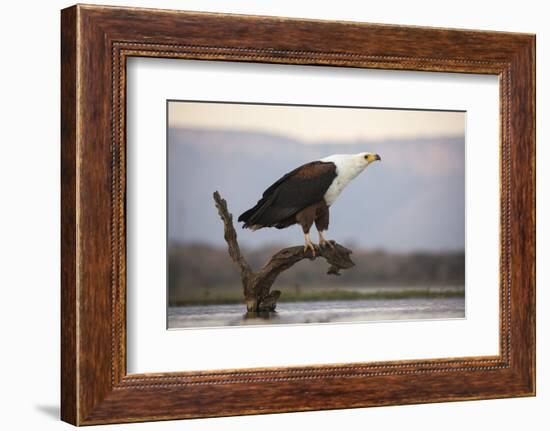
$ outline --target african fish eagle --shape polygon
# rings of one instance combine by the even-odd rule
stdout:
[[[238,222],[244,222],[243,227],[255,230],[267,227],[282,229],[298,223],[304,231],[305,242],[304,251],[310,249],[315,257],[315,247],[309,235],[310,227],[315,223],[319,237],[319,245],[334,247],[332,243],[324,239],[323,232],[328,229],[329,221],[329,208],[335,201],[344,188],[371,163],[381,159],[379,155],[365,152],[357,154],[338,154],[305,164],[295,169],[283,176],[265,190],[261,198],[254,207],[239,215]]]

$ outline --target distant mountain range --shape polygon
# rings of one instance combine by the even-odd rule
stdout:
[[[212,193],[217,189],[227,201],[235,222],[239,214],[254,205],[266,188],[285,173],[304,163],[337,153],[375,152],[381,155],[382,162],[373,164],[350,184],[331,209],[331,219],[328,237],[347,245],[368,249],[381,249],[391,251],[464,251],[465,217],[464,137],[437,137],[375,141],[305,143],[285,137],[266,133],[170,128],[168,134],[168,234],[170,242],[195,242],[224,246],[223,228],[212,201]],[[236,227],[240,242],[247,247],[258,247],[270,244],[293,245],[302,243],[301,229],[294,226],[285,230],[265,229],[253,232]]]

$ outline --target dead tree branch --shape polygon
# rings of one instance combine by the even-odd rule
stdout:
[[[296,246],[285,248],[275,253],[265,265],[258,271],[254,272],[242,254],[237,239],[237,235],[234,227],[232,214],[228,210],[226,202],[216,190],[213,195],[216,207],[224,225],[224,238],[228,245],[228,252],[231,258],[240,269],[243,291],[248,312],[255,312],[274,311],[281,292],[277,290],[270,290],[278,275],[303,259],[315,260],[320,257],[325,259],[329,264],[327,274],[340,275],[340,270],[350,269],[354,264],[350,257],[352,251],[332,241],[333,247],[316,247],[316,256],[312,254],[311,250],[304,250],[304,246]]]

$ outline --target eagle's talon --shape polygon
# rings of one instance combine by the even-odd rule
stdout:
[[[335,249],[335,241],[331,240],[322,240],[320,243],[320,247],[324,248],[327,247],[332,248],[330,249]]]
[[[305,255],[307,253],[308,249],[311,250],[312,254],[312,258],[316,256],[316,252],[315,245],[311,240],[309,236],[309,234],[305,234],[305,238],[304,253]]]
[[[311,250],[312,256],[315,257],[316,257],[316,250],[314,245],[312,244],[306,244],[304,247],[304,253],[307,254],[308,250]]]
[[[319,239],[319,244],[321,248],[327,247],[327,246],[332,249],[335,249],[335,241],[331,240],[326,240],[321,231],[318,231]]]

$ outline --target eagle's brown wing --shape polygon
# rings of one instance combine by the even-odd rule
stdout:
[[[321,201],[330,186],[337,175],[335,163],[316,161],[305,164],[286,174],[265,190],[261,198],[254,207],[240,215],[238,221],[244,223],[243,228],[250,228],[257,229],[263,227],[271,227],[284,228],[294,223],[294,215],[308,206]]]

